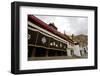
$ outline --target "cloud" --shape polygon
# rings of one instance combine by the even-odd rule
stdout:
[[[88,18],[86,17],[74,17],[64,16],[66,17],[58,16],[48,16],[38,15],[34,15],[43,21],[48,24],[50,23],[54,23],[55,25],[58,29],[58,31],[62,32],[63,34],[65,30],[67,34],[75,34],[76,35],[83,34],[87,35],[88,33]]]

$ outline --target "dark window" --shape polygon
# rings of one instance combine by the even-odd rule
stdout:
[[[56,56],[56,50],[49,50],[48,52],[48,56]]]
[[[36,48],[35,56],[38,57],[44,57],[46,53],[46,50],[42,48]]]
[[[57,56],[62,56],[62,51],[57,51]]]

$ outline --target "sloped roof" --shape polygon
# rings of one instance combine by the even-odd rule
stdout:
[[[64,40],[71,41],[69,42],[73,43],[73,39],[72,41],[66,34],[66,36],[60,32],[56,30],[49,26],[47,25],[49,24],[47,24],[38,18],[33,15],[28,15],[28,20],[31,21],[31,22],[36,24],[40,27],[58,36],[64,39]]]

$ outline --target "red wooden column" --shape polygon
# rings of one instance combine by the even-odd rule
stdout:
[[[35,57],[36,50],[37,49],[33,47],[32,53],[32,57]]]
[[[48,57],[48,49],[46,49],[46,51],[45,56]]]

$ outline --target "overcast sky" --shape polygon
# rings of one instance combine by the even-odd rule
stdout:
[[[58,31],[61,31],[59,32],[64,33],[65,30],[66,34],[71,35],[72,34],[76,35],[83,34],[88,35],[88,18],[86,17],[76,17],[62,16],[48,16],[38,15],[34,15],[43,21],[48,24],[50,23],[54,23],[55,25],[58,29]]]

